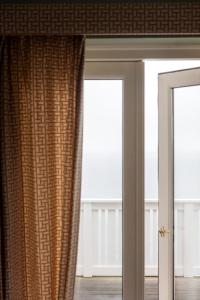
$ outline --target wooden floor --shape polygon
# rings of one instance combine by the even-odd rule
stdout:
[[[76,281],[75,294],[74,300],[122,300],[121,278],[117,277],[101,277],[85,278],[77,277]],[[200,278],[176,278],[176,291],[175,300],[200,300]],[[158,300],[158,280],[155,278],[146,278],[145,281],[145,300]]]

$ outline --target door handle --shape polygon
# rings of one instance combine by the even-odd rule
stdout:
[[[163,226],[159,229],[159,233],[161,237],[165,237],[166,235],[170,233],[170,230],[165,228],[165,226]]]

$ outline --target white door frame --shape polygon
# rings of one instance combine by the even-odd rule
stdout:
[[[143,80],[138,81],[138,78],[143,78],[143,63],[138,61],[136,62],[86,62],[84,79],[102,80],[105,79],[119,79],[123,80],[123,107],[122,111],[123,115],[122,119],[123,121],[123,142],[122,157],[123,163],[123,182],[122,203],[123,207],[122,212],[123,217],[122,240],[123,247],[122,252],[123,268],[122,266],[123,282],[123,300],[133,300],[133,294],[137,295],[135,299],[143,299],[144,295],[144,253],[141,253],[141,249],[144,249],[144,238],[142,232],[144,232],[144,220],[140,216],[139,212],[144,210],[144,179],[138,182],[138,178],[144,178],[144,144],[143,127],[144,121],[143,110],[143,95],[144,85]],[[134,259],[140,255],[140,259]]]
[[[86,46],[85,59],[86,63],[93,62],[116,62],[125,61],[129,62],[137,60],[146,59],[200,59],[200,38],[187,37],[181,38],[174,38],[97,38],[93,39],[93,38],[86,39]],[[136,235],[141,239],[138,243],[136,240],[137,248],[136,255],[131,257],[135,264],[138,264],[138,270],[139,274],[143,274],[135,278],[135,291],[131,289],[130,294],[132,291],[131,300],[144,300],[144,224],[144,196],[141,203],[137,203],[140,205],[132,208],[132,216],[135,220],[135,225]],[[144,133],[144,120],[138,124],[137,131],[138,138],[143,139]],[[141,173],[140,177],[137,177],[137,181],[136,185],[139,187],[144,186],[144,175]],[[144,77],[141,71],[137,75],[138,82],[144,82]],[[144,142],[140,140],[141,153],[144,153]],[[131,298],[126,298],[125,293],[123,300],[128,300]],[[142,219],[143,224],[140,223]]]
[[[159,132],[159,223],[159,228],[164,226],[169,232],[163,237],[159,235],[159,300],[170,300],[174,299],[174,218],[173,214],[174,210],[174,155],[173,134],[174,130],[173,119],[173,89],[176,88],[196,85],[200,85],[200,68],[192,68],[194,69],[181,70],[159,74],[158,86],[159,120],[158,124]]]

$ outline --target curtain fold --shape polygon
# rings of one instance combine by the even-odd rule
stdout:
[[[1,184],[0,217],[1,226],[0,231],[1,244],[0,253],[0,293],[1,299],[21,300],[26,299],[36,300],[55,299],[72,299],[74,286],[77,248],[80,204],[80,195],[82,120],[82,88],[84,53],[84,38],[80,36],[65,37],[61,36],[26,36],[24,37],[7,37],[1,38],[0,45],[0,126],[1,130],[0,167]]]

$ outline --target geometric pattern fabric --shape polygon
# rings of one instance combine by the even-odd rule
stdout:
[[[80,200],[80,181],[82,122],[82,100],[81,91],[83,75],[84,47],[84,39],[80,36],[23,36],[21,37],[2,37],[0,43],[0,120],[1,124],[0,175],[1,190],[0,217],[1,226],[0,235],[0,298],[6,300],[19,300],[28,299],[32,300],[61,299],[72,300],[76,262]]]

